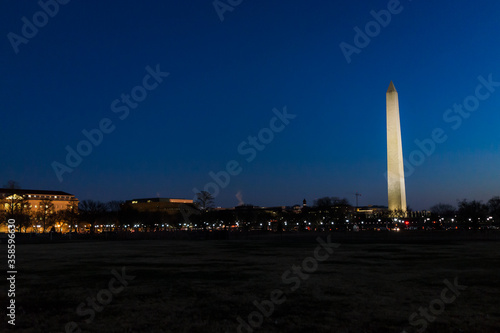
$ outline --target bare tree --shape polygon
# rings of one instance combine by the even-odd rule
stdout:
[[[332,197],[323,197],[316,200],[315,201],[315,206],[320,207],[325,207],[346,206],[350,206],[349,202],[346,198]]]
[[[447,204],[439,203],[430,208],[431,213],[437,216],[438,217],[450,218],[454,217],[456,213],[456,209],[451,205]]]
[[[15,188],[15,184],[11,184],[12,188],[10,188],[11,191],[7,193],[4,197],[0,199],[1,210],[2,212],[1,216],[3,222],[7,222],[8,219],[14,219],[16,222],[16,224],[20,231],[25,231],[29,225],[31,216],[30,206],[28,201],[25,196],[18,194]]]
[[[474,201],[468,201],[465,199],[458,202],[458,217],[460,221],[470,225],[475,229],[477,229],[480,223],[484,222],[486,220],[486,216],[488,212],[488,206],[484,204],[480,201],[472,200]]]
[[[31,207],[28,200],[24,198],[21,202],[20,204],[18,213],[16,221],[18,223],[19,229],[22,232],[26,232],[28,227],[31,225],[32,215]]]
[[[105,204],[99,201],[85,200],[79,203],[80,220],[90,223],[90,232],[93,233],[94,231],[94,225],[96,221],[104,216],[107,212],[107,208]]]
[[[106,216],[106,220],[108,225],[115,225],[117,228],[120,224],[124,214],[123,209],[124,201],[113,200],[106,203],[107,212]]]
[[[10,218],[15,218],[16,214],[23,205],[27,203],[27,202],[26,198],[22,195],[18,195],[15,191],[12,192],[7,194],[5,198],[3,198],[3,202],[6,213],[9,219]]]
[[[74,228],[76,232],[76,226],[78,222],[78,214],[79,216],[77,200],[73,199],[67,205],[65,210],[61,212],[61,216],[64,221],[68,224],[69,228],[69,232],[71,232]]]
[[[496,197],[491,198],[488,202],[489,213],[493,218],[496,223],[499,223],[500,221],[500,197],[498,196],[494,196]]]
[[[329,197],[323,197],[314,201],[314,206],[321,207],[331,207],[332,205],[332,199]]]
[[[19,189],[21,188],[19,183],[18,182],[13,180],[9,180],[3,187],[12,190]]]
[[[199,206],[200,208],[201,209],[205,211],[213,207],[214,203],[214,199],[211,193],[207,191],[202,191],[196,194],[197,197],[196,202]]]
[[[37,219],[42,223],[44,233],[46,232],[46,228],[51,226],[55,221],[55,214],[53,200],[49,199],[45,199],[41,200],[38,208],[36,212]]]
[[[315,200],[313,209],[310,211],[302,209],[303,215],[298,222],[302,229],[303,227],[302,222],[306,219],[315,224],[312,226],[316,228],[320,227],[320,223],[324,221],[327,223],[334,223],[337,228],[344,229],[346,226],[346,221],[352,217],[353,208],[346,198],[332,197],[323,197]]]

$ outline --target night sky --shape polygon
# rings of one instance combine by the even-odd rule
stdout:
[[[193,198],[193,187],[201,190],[213,180],[208,174],[226,170],[229,162],[232,173],[228,187],[217,186],[215,205],[229,207],[243,203],[265,206],[296,204],[326,196],[347,197],[353,205],[356,191],[362,194],[359,205],[387,205],[385,92],[392,79],[399,95],[403,148],[407,172],[406,185],[408,205],[414,209],[427,209],[439,202],[454,204],[458,198],[485,200],[500,194],[500,130],[500,2],[440,1],[402,0],[399,5],[393,1],[236,1],[220,17],[211,1],[71,1],[49,9],[53,17],[35,14],[42,10],[37,1],[4,0],[0,5],[1,51],[0,139],[2,143],[0,186],[14,179],[24,188],[58,190],[74,193],[79,199],[110,200],[155,197]],[[85,134],[101,126],[107,132],[93,137],[97,145],[80,144],[80,150],[88,155],[72,161],[74,168],[66,163],[67,147],[76,151]],[[429,141],[437,128],[447,139],[427,146],[428,157],[414,140]],[[372,13],[389,8],[393,11],[390,20],[382,14],[379,18],[385,27],[375,23]],[[370,38],[354,40],[357,26],[364,32],[368,23]],[[260,135],[265,141],[252,148],[249,137]],[[36,33],[23,25],[33,23],[33,14],[40,26]],[[286,108],[289,117],[283,121],[272,120]],[[349,44],[351,54],[346,58],[340,46]],[[464,102],[472,111],[453,109]],[[126,100],[133,92],[140,101]],[[54,165],[63,170],[57,177]]]

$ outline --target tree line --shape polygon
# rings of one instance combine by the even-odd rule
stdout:
[[[496,222],[498,224],[500,221],[500,196],[494,196],[486,203],[481,202],[483,201],[462,199],[457,201],[457,207],[453,206],[454,205],[440,203],[435,205],[430,208],[431,216],[436,219],[443,219],[448,220],[455,219],[460,223],[476,228],[483,224]]]
[[[61,231],[65,224],[67,231],[77,231],[82,224],[91,225],[87,231],[94,233],[97,224],[103,230],[116,230],[122,228],[130,229],[139,226],[142,230],[149,231],[171,229],[224,229],[237,228],[245,230],[272,230],[276,231],[291,230],[346,230],[351,223],[383,221],[391,221],[395,218],[406,218],[402,212],[381,210],[369,215],[358,213],[346,198],[332,197],[323,197],[316,200],[312,206],[304,206],[265,208],[258,207],[250,204],[238,206],[233,209],[214,209],[214,199],[210,193],[203,191],[197,194],[197,198],[193,205],[181,205],[176,212],[156,211],[139,211],[121,201],[102,202],[93,200],[83,200],[77,206],[76,201],[68,203],[66,209],[60,210],[54,209],[54,202],[49,199],[42,199],[37,208],[31,207],[26,197],[21,195],[11,195],[1,200],[0,219],[6,223],[8,219],[15,219],[19,232],[25,232],[35,225],[34,232]],[[477,229],[481,224],[500,223],[500,197],[495,196],[486,203],[475,200],[458,200],[457,207],[441,203],[432,206],[430,210],[432,219],[442,221],[453,221]],[[16,183],[8,183],[14,194],[18,187]]]

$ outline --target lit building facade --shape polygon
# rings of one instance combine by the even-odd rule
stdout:
[[[4,213],[13,212],[30,215],[31,225],[26,227],[25,231],[29,232],[34,231],[43,232],[43,228],[41,228],[35,216],[37,212],[41,210],[40,206],[44,200],[50,200],[53,208],[47,213],[52,214],[70,209],[77,213],[79,201],[75,196],[69,193],[61,191],[38,190],[22,189],[12,189],[0,188],[0,208]],[[62,226],[62,221],[56,221],[56,225],[60,226],[57,230],[61,230]],[[0,231],[4,231],[5,226],[1,225]]]
[[[180,206],[184,204],[184,205],[188,205],[193,206],[193,200],[185,199],[159,198],[148,198],[144,199],[137,199],[127,200],[124,204],[140,212],[160,212],[167,213],[172,215],[176,214],[180,212]]]

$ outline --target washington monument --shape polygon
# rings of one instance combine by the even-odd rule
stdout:
[[[406,198],[404,172],[401,135],[399,109],[398,94],[391,80],[386,96],[387,124],[387,155],[388,165],[387,169],[388,189],[388,210],[399,210],[406,212],[407,207],[406,202]]]

